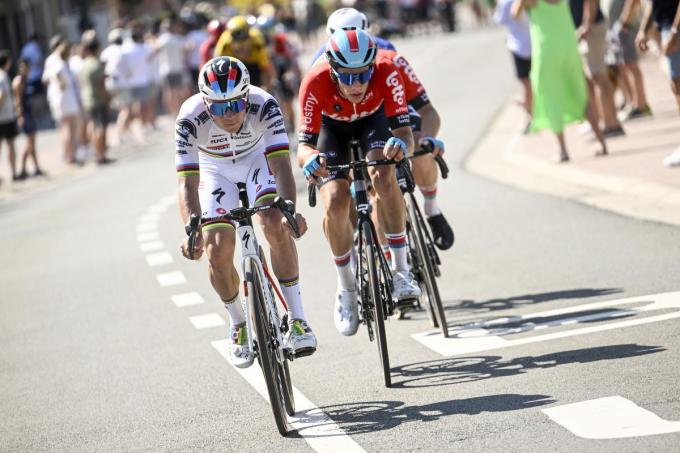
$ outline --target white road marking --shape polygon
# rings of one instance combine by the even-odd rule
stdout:
[[[482,323],[475,323],[449,329],[450,338],[444,338],[438,330],[411,335],[415,340],[444,356],[453,356],[570,337],[680,318],[680,292],[670,292],[655,295],[643,296],[588,304],[494,320]],[[604,320],[654,311],[663,311],[667,313],[645,317],[635,317],[622,321],[563,331],[514,339],[506,339],[501,337],[524,332],[535,331],[598,320]],[[549,318],[571,314],[575,316],[541,322],[539,318]],[[610,308],[611,310],[581,315],[579,313]],[[513,327],[507,327],[510,322]]]
[[[215,327],[222,326],[226,324],[225,320],[219,315],[216,313],[212,313],[208,314],[200,315],[189,317],[189,320],[193,325],[196,329],[203,329]]]
[[[169,206],[173,205],[177,203],[177,196],[175,195],[169,195],[164,197],[159,200],[158,204],[162,205]]]
[[[166,211],[168,206],[164,204],[157,204],[150,207],[146,210],[150,213],[160,214]]]
[[[136,230],[138,233],[152,231],[156,231],[157,227],[156,223],[141,223],[137,225]]]
[[[190,292],[171,296],[171,299],[177,307],[183,307],[203,304],[205,302],[202,296],[196,292]]]
[[[315,451],[327,453],[355,453],[366,452],[363,448],[349,437],[333,420],[300,392],[297,388],[293,387],[295,403],[298,416],[288,418],[290,425],[295,429]],[[239,374],[269,403],[269,399],[265,382],[261,371],[257,363],[246,369],[232,368]],[[229,364],[228,347],[228,340],[212,341],[212,345]],[[275,429],[273,417],[271,421],[273,431]]]
[[[638,406],[633,402],[620,396],[614,396],[548,408],[542,410],[550,419],[572,432],[576,436],[588,439],[615,439],[680,432],[680,421],[665,421],[652,412]]]
[[[138,242],[144,242],[158,240],[160,236],[158,231],[152,231],[150,232],[138,233],[137,238]]]
[[[186,283],[186,278],[181,271],[174,271],[172,272],[162,273],[156,275],[158,281],[161,286],[165,287],[169,286],[173,286]]]
[[[139,218],[139,223],[154,223],[158,222],[159,218],[159,214],[155,213],[147,213]]]
[[[140,250],[143,252],[149,252],[161,250],[164,248],[164,243],[161,241],[154,241],[150,242],[142,243],[140,245]]]
[[[172,255],[167,252],[156,252],[158,253],[153,253],[146,255],[146,260],[148,265],[152,267],[171,263],[174,261]]]

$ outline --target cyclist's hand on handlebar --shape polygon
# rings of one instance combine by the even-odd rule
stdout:
[[[403,160],[404,156],[408,149],[406,144],[400,139],[396,137],[390,137],[385,144],[383,151],[383,156],[387,159]]]
[[[287,232],[294,238],[298,238],[304,235],[308,228],[306,219],[299,213],[295,213],[294,217],[298,227],[299,236],[297,236],[292,226],[289,222],[285,217],[282,218],[282,222]]]
[[[419,146],[425,148],[432,149],[431,153],[433,157],[442,156],[445,150],[444,142],[434,137],[424,137],[419,140]]]
[[[200,259],[203,253],[203,240],[202,235],[200,229],[196,234],[193,253],[193,260],[197,260]],[[188,259],[192,259],[189,253],[189,239],[187,236],[182,242],[180,248],[183,256]]]
[[[318,153],[312,155],[308,157],[303,166],[303,171],[307,179],[315,183],[317,177],[328,177],[328,172],[326,168],[326,155],[322,153]]]

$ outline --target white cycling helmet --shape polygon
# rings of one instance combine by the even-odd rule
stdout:
[[[205,64],[201,70],[198,79],[198,87],[204,98],[208,100],[220,101],[248,96],[250,80],[249,72],[244,64],[239,60],[233,57],[221,56],[212,59]]]
[[[348,27],[354,27],[359,29],[366,30],[369,26],[369,22],[365,14],[353,8],[339,8],[328,17],[326,30],[328,35],[332,35],[337,29]]]

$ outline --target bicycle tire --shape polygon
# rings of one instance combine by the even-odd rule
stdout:
[[[283,381],[280,371],[272,344],[272,335],[268,308],[264,301],[261,282],[257,269],[249,259],[245,266],[245,270],[247,282],[249,303],[253,313],[259,356],[259,360],[265,381],[273,414],[278,431],[283,436],[288,435],[288,425],[286,417],[283,390],[287,385]]]
[[[432,311],[432,317],[436,319],[442,332],[442,334],[445,338],[449,338],[448,326],[435,275],[432,262],[431,257],[428,251],[423,228],[426,228],[413,203],[409,203],[409,214],[415,221],[414,228],[416,239],[416,247],[419,258],[423,263],[425,286],[426,286],[429,305]]]
[[[425,309],[420,301],[425,297],[428,306],[427,311],[431,324],[433,328],[439,328],[439,323],[435,314],[434,307],[430,298],[425,280],[426,279],[424,267],[421,256],[418,251],[418,242],[416,233],[414,227],[415,221],[412,217],[411,209],[407,209],[407,233],[410,246],[409,248],[410,266],[417,280],[423,296],[420,297],[417,304],[420,309]]]
[[[364,234],[366,239],[366,243],[364,249],[368,266],[368,273],[369,293],[372,300],[372,307],[379,353],[380,358],[383,371],[384,382],[386,387],[391,387],[391,378],[388,347],[387,346],[385,323],[385,305],[382,296],[378,274],[377,265],[379,258],[377,254],[383,252],[376,248],[373,234],[368,223],[364,227]]]

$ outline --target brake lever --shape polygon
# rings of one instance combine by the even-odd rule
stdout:
[[[308,203],[310,207],[315,207],[317,202],[316,197],[316,184],[312,183],[308,183]]]
[[[188,240],[189,253],[189,257],[192,261],[194,258],[194,250],[196,239],[198,232],[198,227],[201,218],[195,214],[191,214],[189,223],[186,228],[189,237]]]
[[[274,203],[279,209],[288,221],[292,228],[296,238],[300,238],[299,226],[295,218],[295,210],[293,201],[286,200],[280,197],[276,197]]]

